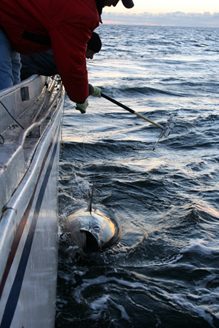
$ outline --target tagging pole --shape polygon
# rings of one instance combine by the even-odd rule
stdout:
[[[134,114],[139,117],[150,123],[159,128],[162,130],[156,143],[153,149],[154,151],[158,143],[162,137],[168,137],[175,125],[172,119],[172,116],[169,117],[165,126],[163,126],[153,121],[137,112],[125,105],[112,98],[101,92],[101,96],[106,99],[119,106],[133,114]]]

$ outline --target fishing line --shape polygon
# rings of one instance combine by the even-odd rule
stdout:
[[[61,157],[63,146],[64,148],[63,144],[64,146],[63,137],[63,124],[65,112],[65,106],[63,106],[61,118],[61,130],[60,145],[60,155]]]
[[[84,180],[83,181],[83,186],[81,183],[79,186],[79,181],[77,178],[77,174],[76,176],[76,180],[78,187],[79,190],[83,198],[83,194],[84,196],[85,197],[91,199],[91,195],[93,195],[93,194],[92,190],[94,189],[94,185],[89,183],[86,179],[86,184]],[[83,159],[84,163],[85,163],[88,158],[86,149],[85,140],[84,124],[83,119],[81,124],[82,140],[82,149]],[[80,166],[80,171],[86,174],[86,169],[84,169],[84,164],[82,164]],[[85,190],[82,189],[84,188]]]
[[[81,125],[82,129],[82,133],[83,139],[82,143],[83,155],[84,160],[86,160],[86,156],[85,143],[85,137],[84,128],[84,124],[83,120]]]

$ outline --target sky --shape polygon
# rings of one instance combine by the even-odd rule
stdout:
[[[120,1],[116,7],[104,7],[102,17],[104,23],[131,24],[158,25],[183,26],[217,27],[219,28],[219,0],[185,0],[181,1],[177,0],[133,0],[135,5],[133,9],[126,9]]]

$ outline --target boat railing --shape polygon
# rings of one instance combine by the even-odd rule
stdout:
[[[19,119],[20,127],[10,129],[7,128],[4,133],[4,144],[0,146],[0,186],[1,184],[0,193],[0,218],[4,210],[5,206],[9,200],[14,189],[17,187],[25,173],[32,159],[36,147],[44,133],[49,127],[53,118],[59,107],[60,102],[64,96],[64,88],[61,81],[55,79],[46,84],[41,93],[35,97],[35,100],[29,108],[25,109]],[[10,185],[6,182],[10,176]],[[7,183],[7,187],[3,185]]]
[[[63,89],[62,85],[60,85],[60,89],[59,92],[56,93],[51,103],[48,106],[48,100],[50,95],[48,93],[51,92],[51,89],[47,91],[47,95],[41,104],[37,113],[32,121],[34,121],[34,123],[33,123],[25,129],[23,133],[20,137],[19,145],[22,147],[24,143],[27,136],[30,136],[32,131],[38,127],[40,127],[45,120],[49,118],[50,120],[55,113],[54,107],[55,108],[57,108],[58,98],[60,97],[60,93],[61,93]],[[44,107],[46,107],[46,111],[43,116],[39,121],[36,121],[42,111]],[[55,87],[53,83],[53,88]],[[37,136],[40,137],[40,135]],[[52,112],[52,116],[51,114]]]

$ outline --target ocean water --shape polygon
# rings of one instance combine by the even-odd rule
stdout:
[[[191,328],[219,327],[219,79],[219,29],[107,25],[103,24],[98,28],[103,44],[101,52],[88,62],[89,81],[94,85],[101,87],[104,93],[163,126],[171,114],[176,125],[169,137],[161,140],[154,151],[153,148],[160,134],[160,129],[103,98],[90,97],[87,113],[83,115],[76,111],[73,103],[66,99],[63,122],[59,185],[59,208],[60,232],[56,327],[60,328],[109,327],[164,327]],[[103,252],[86,255],[71,246],[63,229],[63,223],[70,212],[88,204],[92,185],[94,189],[94,203],[112,211],[120,223],[122,230],[119,242]]]

